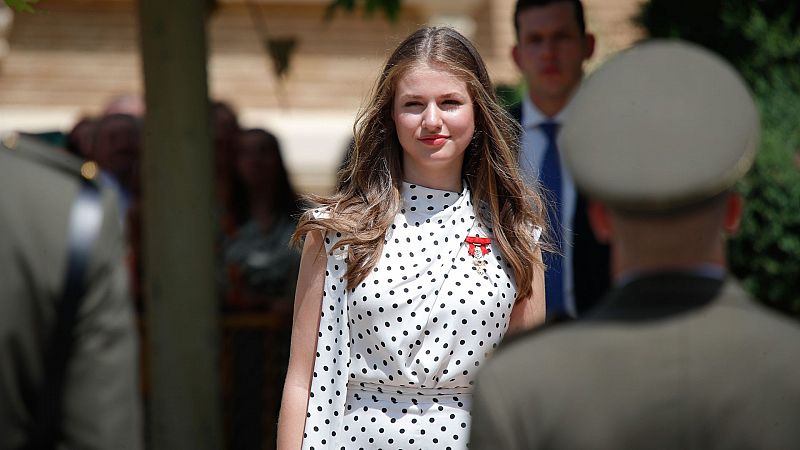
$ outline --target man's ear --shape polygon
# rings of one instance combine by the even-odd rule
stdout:
[[[613,235],[613,228],[609,216],[609,210],[607,206],[601,203],[594,201],[590,201],[588,208],[588,216],[590,224],[596,239],[600,242],[604,243],[608,243]]]
[[[728,194],[727,195],[725,208],[724,227],[724,231],[729,235],[734,235],[738,231],[741,221],[744,205],[744,200],[740,193],[733,192]]]
[[[594,34],[590,33],[586,33],[584,37],[584,60],[590,59],[593,55],[595,51],[596,41]]]

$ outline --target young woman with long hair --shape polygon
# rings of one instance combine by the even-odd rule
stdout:
[[[318,206],[302,215],[294,239],[305,238],[295,305],[291,353],[279,428],[279,448],[465,448],[469,425],[470,394],[475,372],[507,333],[532,327],[544,321],[543,267],[538,236],[545,222],[541,198],[523,184],[518,171],[518,127],[497,102],[485,65],[472,43],[452,28],[429,27],[418,30],[403,41],[388,59],[369,101],[356,120],[354,149],[341,175],[342,184],[331,197],[314,197]]]

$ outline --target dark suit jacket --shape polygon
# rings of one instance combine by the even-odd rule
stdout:
[[[584,319],[548,327],[519,339],[500,350],[479,374],[474,399],[471,449],[475,450],[494,449],[783,449],[800,449],[800,324],[761,306],[748,296],[734,280],[721,281],[682,274],[665,274],[639,279],[613,292]]]
[[[573,231],[573,256],[572,260],[573,280],[576,308],[579,316],[584,314],[594,306],[602,295],[609,289],[610,281],[609,246],[597,241],[590,226],[588,216],[588,199],[578,191],[574,220],[569,226]],[[516,105],[509,110],[517,122],[521,124],[521,105]]]

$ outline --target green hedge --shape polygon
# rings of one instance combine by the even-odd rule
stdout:
[[[798,152],[800,143],[800,72],[788,77],[787,71],[774,70],[765,77],[766,84],[757,90],[762,120],[762,136],[760,152],[753,170],[740,184],[740,190],[748,200],[740,232],[729,244],[731,267],[734,273],[744,280],[745,285],[765,303],[800,317],[800,159]]]

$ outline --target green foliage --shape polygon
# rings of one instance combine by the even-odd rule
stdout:
[[[337,10],[342,9],[351,12],[358,8],[359,6],[363,7],[364,11],[367,16],[371,16],[376,10],[382,10],[386,18],[391,22],[396,22],[399,18],[402,4],[402,0],[332,0],[327,8],[326,19],[329,20],[333,18]]]
[[[495,84],[495,93],[500,104],[506,109],[508,109],[512,106],[521,103],[525,91],[524,84],[521,82],[515,85],[505,84]]]
[[[784,43],[788,41],[796,41],[800,22],[800,12],[796,0],[760,0],[756,2],[749,0],[651,0],[644,3],[636,20],[648,33],[651,37],[664,38],[679,38],[700,44],[720,54],[741,70],[746,70],[758,61],[773,60],[782,60],[772,47],[778,45],[785,52],[788,48]],[[790,56],[783,52],[783,57]],[[758,35],[759,31],[766,35]]]
[[[777,71],[765,77],[759,97],[763,128],[760,152],[752,172],[738,185],[747,202],[740,232],[729,244],[731,268],[744,282],[747,288],[753,292],[763,301],[777,308],[800,316],[800,157],[800,129],[795,125],[800,112],[800,73],[795,73],[794,78],[787,78],[785,71]]]
[[[731,269],[757,298],[774,307],[800,317],[800,126],[800,7],[795,1],[779,0],[761,0],[757,2],[741,0],[651,0],[643,6],[638,20],[649,32],[652,37],[678,37],[704,45],[722,55],[738,68],[751,87],[759,104],[762,126],[762,133],[759,151],[754,167],[738,186],[747,200],[739,234],[728,244]]]
[[[35,12],[35,11],[32,5],[39,2],[39,0],[5,0],[6,4],[17,11],[22,12]]]
[[[679,38],[697,43],[714,50],[730,60],[735,64],[738,57],[751,51],[746,42],[736,29],[732,29],[726,24],[723,4],[733,2],[724,0],[651,0],[643,5],[637,20],[648,32],[650,36],[664,38]]]

